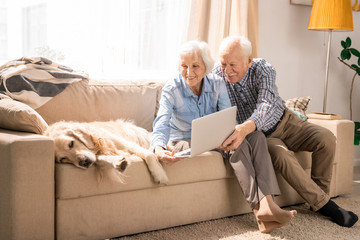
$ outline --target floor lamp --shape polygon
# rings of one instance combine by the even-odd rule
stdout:
[[[308,27],[309,30],[313,30],[328,31],[327,55],[324,88],[323,113],[326,113],[327,92],[329,65],[330,54],[331,38],[333,31],[353,31],[353,24],[352,11],[351,0],[314,0]]]

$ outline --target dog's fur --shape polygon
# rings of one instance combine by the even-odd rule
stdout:
[[[106,174],[107,170],[105,162],[109,163],[115,168],[123,172],[130,163],[133,157],[140,157],[145,161],[152,176],[157,183],[167,183],[168,179],[165,172],[154,153],[150,149],[150,133],[144,129],[136,126],[132,122],[121,120],[102,122],[92,122],[88,123],[82,122],[69,122],[61,121],[50,125],[44,134],[53,138],[55,146],[55,161],[61,163],[70,163],[85,170],[94,164]]]

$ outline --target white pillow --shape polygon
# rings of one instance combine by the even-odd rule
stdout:
[[[8,98],[2,98],[0,101],[0,128],[13,130],[18,131],[30,132],[38,134],[41,134],[47,129],[48,125],[42,117],[33,109],[27,105],[18,101]]]

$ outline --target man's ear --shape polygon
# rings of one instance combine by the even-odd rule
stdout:
[[[253,58],[251,54],[248,58],[248,67],[249,69],[252,65]]]

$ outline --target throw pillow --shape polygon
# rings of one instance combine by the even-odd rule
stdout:
[[[310,95],[306,97],[301,97],[289,99],[285,101],[285,105],[296,114],[301,118],[305,120],[306,119],[306,115],[305,112],[311,99]]]
[[[44,119],[33,109],[27,105],[18,101],[8,98],[2,98],[0,101],[0,128],[13,130],[18,131],[30,132],[38,134],[42,134],[48,126]]]

